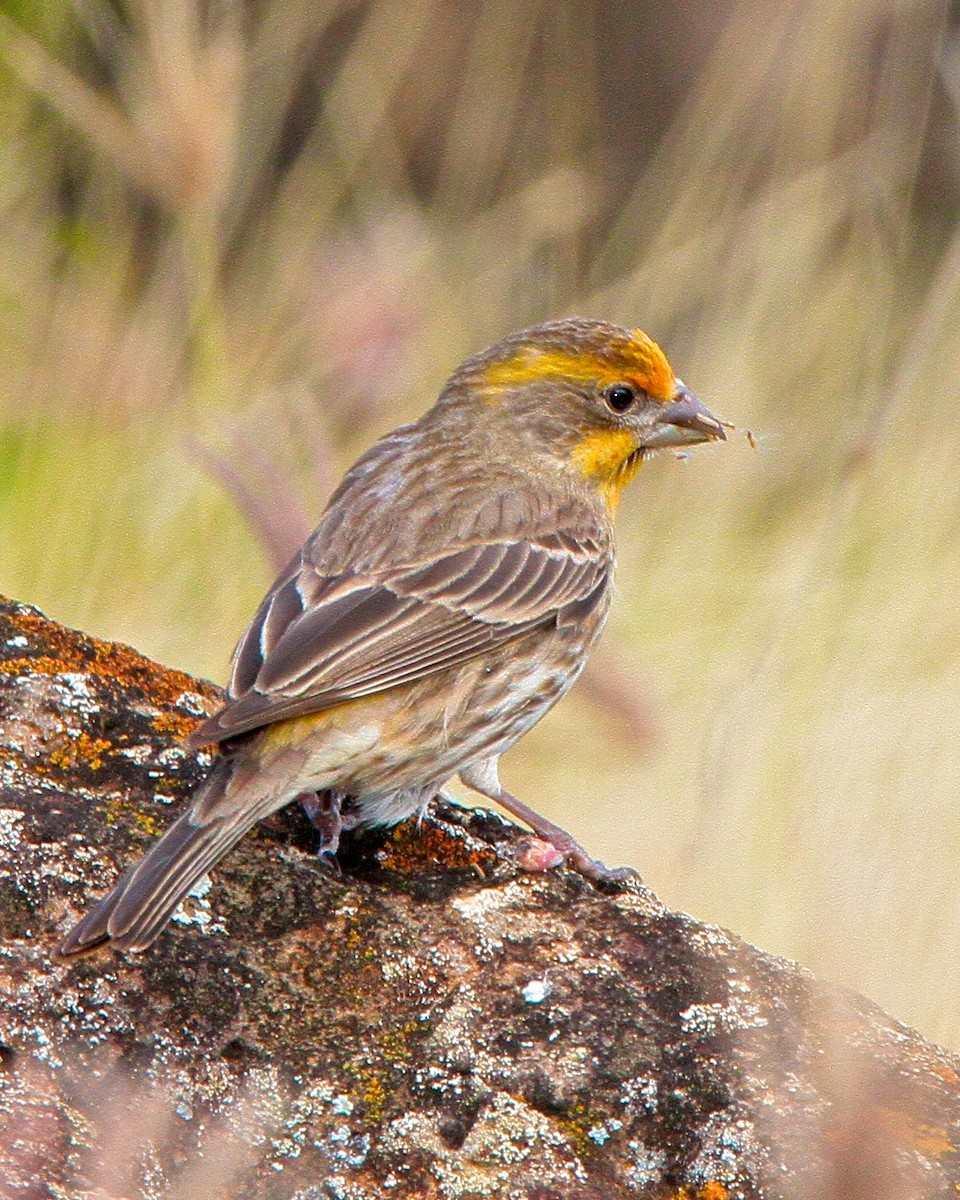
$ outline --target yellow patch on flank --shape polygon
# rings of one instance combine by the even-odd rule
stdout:
[[[319,729],[330,724],[330,709],[319,712],[277,721],[265,726],[261,745],[264,749],[275,750],[298,744],[315,733]]]
[[[628,466],[629,457],[637,448],[637,440],[634,434],[626,429],[601,429],[589,433],[576,445],[571,456],[572,464],[586,479],[595,484],[612,512],[617,506],[622,490],[633,478],[642,464],[642,457],[638,455]]]
[[[312,739],[319,730],[325,730],[332,734],[346,735],[349,742],[356,742],[356,749],[366,749],[380,737],[382,721],[382,696],[376,694],[342,702],[316,712],[277,721],[265,727],[262,744],[264,749],[277,750]],[[355,748],[348,744],[344,745],[342,738],[336,744],[341,755],[349,753]]]
[[[542,380],[566,379],[576,383],[595,384],[601,387],[618,382],[632,384],[647,392],[651,398],[663,402],[671,400],[676,390],[675,374],[661,348],[640,330],[634,330],[631,337],[612,340],[601,353],[586,352],[578,354],[526,345],[510,358],[493,364],[484,372],[484,383],[494,396],[500,390]]]

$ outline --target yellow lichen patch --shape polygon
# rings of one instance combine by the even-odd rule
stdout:
[[[587,479],[595,485],[610,509],[615,510],[623,489],[633,478],[642,464],[642,456],[631,457],[638,447],[635,435],[627,429],[602,429],[593,431],[582,439],[573,450],[571,460],[575,468]]]
[[[55,747],[50,754],[50,761],[53,765],[62,769],[68,769],[84,764],[95,771],[102,767],[104,753],[111,748],[112,743],[102,738],[93,738],[84,731]]]
[[[392,1064],[409,1061],[413,1056],[413,1051],[409,1041],[421,1028],[416,1020],[412,1020],[398,1026],[391,1026],[384,1031],[380,1039],[380,1045],[388,1061]]]
[[[362,1101],[370,1122],[378,1123],[383,1119],[391,1093],[390,1073],[400,1064],[410,1063],[414,1053],[409,1043],[411,1038],[421,1027],[417,1021],[411,1020],[397,1027],[386,1029],[378,1041],[386,1064],[386,1071],[367,1064],[347,1067],[358,1080]],[[361,997],[359,1003],[366,1008],[366,997]]]
[[[490,394],[495,395],[502,390],[543,380],[564,379],[580,384],[594,384],[600,387],[619,382],[636,385],[654,399],[665,402],[673,398],[676,390],[675,374],[661,348],[640,330],[633,330],[632,337],[611,340],[600,352],[571,353],[529,345],[524,346],[512,357],[489,366],[484,373],[484,385]]]
[[[914,1143],[916,1149],[926,1157],[938,1158],[946,1154],[953,1154],[957,1148],[952,1141],[948,1138],[944,1129],[927,1125],[917,1125],[914,1129],[915,1136]]]
[[[373,1123],[377,1123],[382,1119],[388,1095],[387,1087],[381,1077],[371,1071],[362,1073],[361,1078],[363,1085],[363,1102],[368,1116]]]
[[[697,1200],[728,1200],[728,1193],[726,1188],[720,1183],[716,1181],[709,1181],[701,1188],[697,1194]]]
[[[113,797],[107,801],[102,810],[104,823],[109,826],[118,825],[130,825],[153,839],[163,832],[163,825],[152,816],[141,811],[130,802],[120,797]]]

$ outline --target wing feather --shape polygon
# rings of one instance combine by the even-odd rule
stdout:
[[[224,709],[202,725],[190,739],[194,744],[227,739],[272,722],[313,712],[420,679],[504,645],[538,627],[564,624],[595,609],[607,596],[612,564],[603,547],[591,539],[576,541],[563,533],[535,539],[512,539],[472,545],[390,572],[325,575],[312,564],[303,562],[282,577],[259,610],[236,651],[229,700]]]

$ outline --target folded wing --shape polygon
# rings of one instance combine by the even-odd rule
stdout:
[[[420,679],[483,654],[538,628],[579,620],[606,600],[611,563],[597,540],[552,533],[533,539],[513,539],[476,544],[386,573],[323,575],[309,563],[299,561],[268,595],[236,650],[228,704],[191,735],[193,745],[224,740],[278,720],[303,715]]]

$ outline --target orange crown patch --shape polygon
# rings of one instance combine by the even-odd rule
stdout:
[[[663,402],[671,400],[677,390],[674,374],[664,353],[656,343],[640,330],[632,330],[630,338],[612,339],[599,350],[576,353],[529,344],[522,347],[511,357],[488,367],[484,373],[486,384],[492,391],[547,379],[567,379],[582,383],[596,382],[602,386],[619,382],[632,384],[645,391],[651,398]]]

